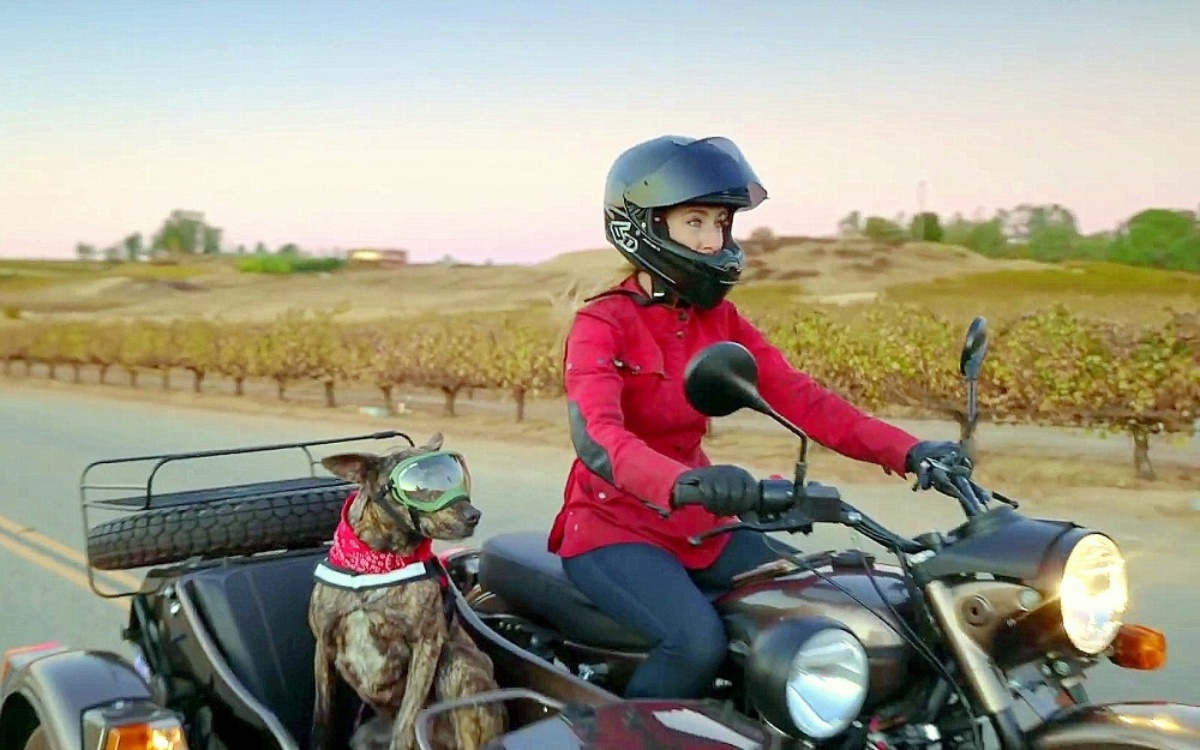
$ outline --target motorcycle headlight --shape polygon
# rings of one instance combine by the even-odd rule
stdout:
[[[1088,534],[1078,541],[1067,558],[1059,587],[1059,601],[1065,632],[1075,648],[1086,654],[1095,655],[1107,648],[1115,639],[1128,604],[1128,581],[1125,559],[1118,547],[1111,539],[1101,534]]]
[[[755,707],[766,721],[787,734],[815,739],[828,739],[846,730],[859,714],[867,696],[869,684],[869,665],[865,648],[856,636],[839,623],[821,618],[805,618],[782,622],[763,632],[753,643],[747,670],[747,685]]]

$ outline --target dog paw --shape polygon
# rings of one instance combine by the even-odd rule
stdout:
[[[380,716],[376,716],[359,726],[350,739],[349,744],[350,750],[387,750],[391,743],[392,728],[390,723]]]

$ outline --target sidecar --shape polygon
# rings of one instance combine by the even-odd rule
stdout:
[[[404,437],[401,433],[384,432],[330,440],[105,460],[88,465],[81,479],[81,504],[88,541],[88,580],[98,597],[130,599],[128,621],[121,633],[132,654],[68,648],[51,642],[8,650],[0,664],[0,748],[76,750],[139,748],[210,750],[241,747],[296,749],[308,746],[313,698],[313,639],[306,619],[314,566],[323,558],[345,498],[354,486],[334,477],[318,476],[310,449],[315,445]],[[765,727],[715,702],[627,701],[549,661],[485,623],[466,601],[477,554],[470,550],[450,550],[439,556],[450,580],[460,619],[495,663],[500,690],[470,700],[505,702],[510,729],[489,748],[777,748],[779,739]],[[297,448],[309,458],[305,476],[245,484],[161,492],[153,487],[160,469],[168,463]],[[355,726],[371,714],[345,684],[337,685],[335,747],[346,747]],[[154,465],[144,485],[93,483],[92,476],[100,470],[125,467],[138,461]],[[140,571],[141,585],[133,591],[111,591],[101,586],[105,570]],[[422,742],[429,718],[459,704],[430,705],[417,721]],[[92,526],[88,512],[115,512],[116,519]],[[121,498],[95,499],[96,492],[125,492]]]

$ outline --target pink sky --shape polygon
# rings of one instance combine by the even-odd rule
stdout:
[[[296,47],[297,40],[254,37],[182,56],[153,25],[174,20],[135,14],[144,27],[108,24],[104,32],[126,36],[101,47],[81,26],[65,37],[54,15],[11,9],[0,12],[0,65],[11,76],[0,84],[0,256],[71,257],[79,240],[103,247],[136,230],[149,236],[176,207],[204,211],[229,246],[294,242],[308,249],[363,246],[404,247],[422,261],[448,253],[465,260],[529,261],[603,244],[599,202],[607,168],[620,149],[662,133],[729,136],[742,147],[768,188],[770,200],[737,221],[740,235],[762,225],[783,233],[828,234],[850,209],[889,216],[917,210],[917,182],[926,181],[926,208],[947,214],[1054,201],[1074,209],[1085,232],[1106,229],[1146,206],[1195,209],[1200,202],[1200,47],[1177,27],[1199,5],[1164,2],[1150,19],[1111,57],[1102,48],[1123,25],[1114,6],[1096,6],[1096,17],[1046,31],[1006,37],[995,27],[1026,29],[1045,14],[1019,3],[979,5],[980,20],[961,12],[955,38],[931,16],[922,28],[949,39],[937,47],[893,32],[901,19],[861,16],[865,35],[832,43],[833,6],[815,12],[811,39],[775,44],[759,42],[767,30],[801,22],[804,14],[788,3],[752,10],[720,51],[730,62],[716,71],[681,38],[656,57],[603,59],[612,29],[574,24],[578,38],[543,49],[517,24],[450,49],[431,44],[427,57],[380,57],[381,45]],[[377,26],[398,34],[469,23],[430,12],[424,28],[406,19],[312,19],[358,40]],[[245,16],[253,6],[229,6]]]

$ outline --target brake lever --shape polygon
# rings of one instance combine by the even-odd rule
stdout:
[[[964,472],[955,471],[935,461],[930,462],[935,465],[940,466],[953,481],[958,484],[957,490],[969,496],[984,509],[994,500],[1001,502],[1015,509],[1020,507],[1019,501],[1009,498],[1003,494],[983,487],[973,481],[970,471]]]
[[[1015,500],[995,491],[985,490],[989,496],[1005,504],[1010,506],[1014,509],[1018,509],[1020,505],[1019,501]]]
[[[982,495],[976,491],[977,486],[965,475],[953,472],[950,476],[951,481],[968,501],[976,508],[977,512],[983,512],[986,508],[986,501]]]
[[[975,507],[979,502],[957,486],[954,480],[963,476],[958,474],[942,463],[933,459],[927,459],[926,462],[929,468],[928,479],[928,489],[935,489],[941,493],[957,500],[964,512],[969,517],[976,515]],[[920,476],[912,487],[914,492],[921,488]]]

